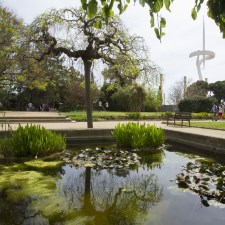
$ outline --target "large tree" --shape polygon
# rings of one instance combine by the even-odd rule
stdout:
[[[113,14],[115,4],[119,10],[119,14],[123,13],[131,2],[139,2],[143,7],[146,6],[149,8],[150,22],[151,26],[155,28],[154,29],[156,34],[159,39],[164,35],[163,29],[166,25],[166,19],[158,14],[164,8],[170,12],[170,5],[175,0],[132,0],[134,1],[128,0],[80,0],[82,4],[83,9],[87,11],[89,18],[92,18],[96,13],[99,7],[103,13],[106,23]],[[217,26],[219,26],[220,30],[225,38],[225,0],[193,0],[193,8],[191,13],[192,19],[196,19],[198,13],[201,8],[202,4],[205,2],[208,8],[208,16],[214,20]]]
[[[118,87],[122,87],[126,85],[130,85],[133,83],[140,83],[147,87],[155,85],[160,73],[160,68],[154,63],[153,63],[149,57],[149,51],[144,39],[141,37],[134,35],[129,37],[128,41],[128,45],[130,49],[130,55],[119,54],[116,58],[113,63],[109,64],[109,65],[102,73],[104,77],[104,81],[113,85],[116,83]]]
[[[21,30],[23,29],[23,22],[15,16],[13,12],[6,8],[0,5],[0,31],[1,29],[0,36],[0,62],[1,60],[0,67],[0,84],[2,88],[5,84],[10,84],[11,82],[14,78],[14,73],[16,69],[17,71],[17,63],[19,48],[19,42]]]
[[[198,81],[196,82],[195,82],[191,84],[187,87],[186,95],[185,97],[189,99],[191,98],[206,97],[207,97],[208,91],[209,90],[208,87],[208,83],[205,81]]]
[[[210,83],[209,86],[209,90],[213,93],[214,97],[218,100],[219,103],[221,100],[225,100],[225,80],[221,81],[218,81],[214,83]]]
[[[100,59],[104,62],[111,63],[113,64],[116,59],[118,54],[131,55],[132,57],[129,41],[128,34],[119,18],[111,17],[108,22],[109,27],[105,22],[101,13],[90,19],[87,16],[85,11],[76,9],[64,9],[60,10],[52,10],[43,14],[39,17],[31,24],[30,29],[31,37],[30,42],[33,43],[33,58],[40,61],[44,59],[48,55],[54,56],[65,55],[74,60],[82,60],[84,67],[85,80],[86,100],[87,122],[87,128],[93,128],[92,115],[92,100],[90,88],[91,84],[91,71],[94,60],[98,60]]]

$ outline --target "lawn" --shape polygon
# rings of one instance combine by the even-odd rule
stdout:
[[[165,117],[165,113],[159,112],[122,112],[102,111],[94,111],[92,115],[93,117],[93,121],[115,120],[121,120],[138,119],[142,120],[147,119],[163,119],[161,118]],[[72,112],[64,112],[63,114],[75,121],[86,121],[86,112],[84,111],[74,111]]]
[[[208,120],[210,121],[191,121],[191,126],[198,127],[210,128],[215,129],[221,129],[225,130],[225,122],[224,120],[220,121],[212,121]],[[185,125],[188,125],[188,123],[185,123]]]

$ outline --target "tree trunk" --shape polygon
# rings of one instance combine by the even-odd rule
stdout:
[[[92,104],[91,87],[90,82],[91,68],[92,62],[88,60],[83,60],[84,64],[85,76],[85,84],[86,100],[86,106],[87,122],[87,128],[93,128],[92,111]]]

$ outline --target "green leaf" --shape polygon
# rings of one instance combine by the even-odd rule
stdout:
[[[163,0],[156,0],[156,1],[153,6],[153,12],[157,13],[158,12],[162,9],[163,5]]]
[[[117,8],[119,9],[119,13],[120,15],[123,11],[123,7],[121,2],[119,2],[117,6]]]
[[[139,2],[143,8],[145,5],[145,0],[139,0]]]
[[[128,4],[125,4],[123,9],[123,13],[128,7]]]
[[[195,9],[196,8],[193,8],[191,14],[192,18],[195,20],[197,17],[197,13]]]
[[[166,22],[165,18],[162,17],[160,21],[160,26],[161,28],[165,28],[166,26]]]
[[[102,21],[101,20],[97,21],[95,24],[94,22],[94,27],[98,29],[101,29],[102,27]]]
[[[170,11],[170,4],[171,4],[170,0],[164,0],[164,3],[167,10]]]
[[[90,2],[89,0],[88,7],[88,17],[91,18],[95,15],[96,15],[97,11],[97,8],[98,4],[96,0],[91,0]]]
[[[82,8],[85,10],[87,10],[87,0],[81,0]]]
[[[158,28],[155,28],[154,30],[156,35],[159,40],[161,40],[161,38],[160,33]]]
[[[151,12],[150,15],[150,19],[151,17],[150,22],[151,27],[154,27],[155,21],[154,20],[154,16]]]

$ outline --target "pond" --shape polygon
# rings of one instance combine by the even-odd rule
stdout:
[[[181,173],[183,169],[188,163],[209,165],[214,160],[200,156],[178,151],[180,149],[169,148],[165,147],[164,149],[155,151],[151,153],[137,153],[138,163],[133,163],[128,167],[123,168],[110,166],[101,168],[97,167],[81,166],[77,166],[69,160],[65,162],[58,159],[53,161],[47,160],[43,162],[39,160],[35,160],[19,162],[2,161],[0,167],[0,224],[3,225],[188,225],[192,224],[201,225],[218,225],[225,224],[225,204],[204,204],[204,202],[199,194],[187,188],[181,188],[176,182],[176,176]],[[126,156],[127,161],[130,156]],[[106,147],[104,150],[111,147]]]

